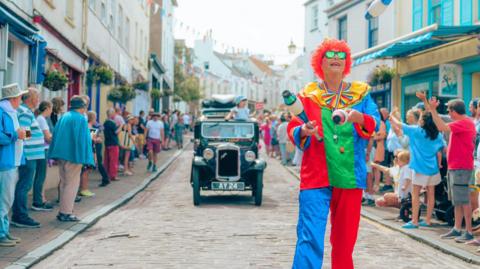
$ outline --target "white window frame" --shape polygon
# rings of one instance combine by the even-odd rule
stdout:
[[[319,21],[319,9],[318,5],[313,5],[311,11],[312,19],[311,28],[310,30],[312,31],[317,30],[319,26],[318,27]]]
[[[102,22],[104,25],[108,25],[108,19],[107,10],[107,6],[105,1],[101,1],[100,8],[100,18]]]
[[[128,52],[130,52],[130,20],[127,16],[125,19],[125,47]]]

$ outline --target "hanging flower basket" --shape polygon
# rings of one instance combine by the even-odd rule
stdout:
[[[111,85],[113,82],[113,71],[108,68],[109,67],[103,66],[99,66],[94,69],[95,73],[96,80],[103,84],[107,85]]]
[[[109,101],[116,103],[121,103],[125,104],[129,101],[135,98],[136,96],[135,90],[130,86],[128,85],[121,85],[110,90],[107,97]]]
[[[149,86],[149,82],[147,81],[143,81],[145,82],[141,82],[133,84],[133,88],[139,90],[148,91]]]
[[[57,70],[50,70],[52,71],[47,71],[45,78],[42,85],[52,91],[57,91],[65,89],[68,83],[68,79],[66,75]]]
[[[160,99],[163,95],[163,94],[160,89],[155,88],[151,90],[150,95],[152,99]]]

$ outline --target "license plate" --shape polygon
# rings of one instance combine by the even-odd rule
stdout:
[[[212,182],[212,190],[216,190],[233,191],[243,191],[245,188],[245,184],[242,182]]]

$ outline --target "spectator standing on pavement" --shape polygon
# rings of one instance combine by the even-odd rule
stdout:
[[[50,128],[46,119],[50,117],[53,107],[52,103],[49,101],[42,101],[39,106],[36,112],[38,125],[44,136],[44,152],[45,158],[38,160],[34,179],[33,188],[33,201],[32,210],[39,211],[50,211],[54,208],[50,203],[46,202],[44,198],[44,184],[46,177],[47,167],[47,163],[49,144],[52,140],[52,136]]]
[[[431,227],[431,218],[435,201],[435,186],[441,182],[440,170],[442,157],[441,152],[445,146],[445,142],[442,135],[435,124],[432,117],[432,113],[428,112],[423,112],[418,126],[412,126],[403,124],[394,117],[391,117],[391,123],[393,128],[400,128],[404,135],[409,137],[410,144],[411,160],[409,165],[413,172],[412,182],[413,186],[412,195],[412,221],[404,225],[403,228],[410,229],[414,229],[420,227]],[[422,188],[426,188],[427,192],[427,213],[425,221],[419,222],[420,192]]]
[[[91,197],[95,196],[95,193],[91,192],[89,189],[89,173],[94,169],[95,165],[84,165],[82,168],[80,187],[79,195],[85,197]],[[94,125],[96,121],[96,113],[92,111],[88,111],[90,112],[87,112],[88,123],[89,133],[92,140],[92,151],[94,154],[95,150],[95,145],[97,142],[97,130],[99,129],[94,128]]]
[[[145,113],[144,111],[140,111],[138,119],[137,130],[138,134],[136,138],[137,151],[139,154],[139,158],[141,159],[145,159],[145,155],[143,155],[143,149],[146,143],[145,132],[146,128]]]
[[[60,208],[57,217],[58,221],[70,222],[79,220],[73,213],[75,198],[79,187],[81,170],[83,165],[94,165],[94,159],[92,149],[92,141],[87,122],[84,116],[87,108],[83,98],[79,97],[73,97],[70,101],[70,111],[64,114],[60,119],[55,128],[53,138],[49,152],[51,158],[57,160],[59,164],[60,190]]]
[[[472,223],[471,221],[472,213],[469,195],[469,183],[472,177],[474,166],[474,161],[473,157],[476,133],[474,123],[466,114],[466,109],[464,101],[460,99],[451,100],[447,105],[447,111],[453,122],[446,124],[439,116],[437,112],[439,101],[435,99],[428,101],[424,93],[417,93],[417,96],[424,102],[425,106],[432,114],[433,119],[440,132],[451,132],[449,140],[447,152],[448,172],[449,192],[451,200],[455,208],[455,227],[441,237],[447,239],[454,238],[456,242],[466,242],[474,239],[472,232]],[[463,234],[461,231],[463,218],[465,221],[466,230]]]
[[[52,107],[52,112],[49,118],[47,118],[47,121],[50,125],[51,130],[53,131],[54,126],[55,127],[58,120],[64,112],[64,108],[65,104],[64,100],[60,97],[54,97],[51,102],[52,102],[53,108]]]
[[[15,192],[15,187],[18,180],[18,168],[22,162],[23,148],[23,141],[26,137],[26,133],[24,129],[20,127],[18,120],[16,109],[20,106],[21,98],[27,91],[21,91],[18,84],[11,84],[3,87],[1,92],[0,109],[0,156],[1,160],[0,165],[0,247],[12,247],[19,243],[20,239],[11,235],[9,218],[8,214],[13,203]]]
[[[288,140],[287,129],[288,123],[286,118],[283,114],[280,118],[281,123],[280,124],[277,129],[277,134],[281,156],[281,161],[282,165],[287,165],[287,160],[288,162],[287,155],[287,150],[286,145]]]
[[[478,106],[480,105],[480,98],[476,98],[470,102],[470,112],[475,125],[476,132],[475,147],[475,156],[478,156],[478,146],[480,143],[480,111]],[[479,208],[479,192],[477,188],[473,188],[475,184],[475,176],[472,176],[472,180],[471,180],[470,184],[472,187],[470,191],[470,199],[472,208],[472,212],[473,212]]]
[[[178,122],[175,124],[174,129],[175,136],[175,140],[177,147],[177,149],[182,149],[183,147],[183,137],[186,126],[184,123],[184,118],[182,117],[180,117]]]
[[[120,136],[120,146],[124,153],[124,159],[123,157],[124,163],[123,162],[124,170],[124,175],[129,176],[133,175],[133,173],[129,168],[129,164],[130,156],[132,153],[132,146],[134,149],[134,144],[135,138],[132,133],[133,123],[134,125],[135,117],[132,116],[134,115],[129,115],[128,114],[126,123],[121,127]]]
[[[114,119],[117,115],[114,109],[111,108],[107,110],[107,119],[104,123],[104,132],[105,144],[104,165],[107,170],[109,181],[116,181],[118,176],[119,154],[119,140],[118,135],[121,129],[116,123]],[[101,185],[108,185],[108,183],[104,184]]]
[[[373,137],[374,139],[375,154],[374,161],[375,163],[380,164],[384,162],[385,158],[385,141],[387,133],[386,132],[386,127],[385,122],[381,119],[379,130],[377,131]],[[380,170],[373,167],[373,171],[375,180],[375,192],[376,190],[377,192],[381,177],[381,172]],[[393,187],[391,185],[385,184],[381,190],[383,192],[389,191],[393,191]]]
[[[148,161],[147,171],[157,172],[157,157],[161,150],[162,141],[164,141],[165,137],[165,130],[164,123],[159,119],[161,114],[154,112],[152,115],[152,119],[147,122],[147,145],[149,152],[148,156],[149,162]]]
[[[191,124],[191,118],[189,114],[190,113],[184,113],[183,118],[183,123],[185,127],[186,130],[190,130]]]
[[[120,127],[124,125],[125,123],[124,117],[122,115],[122,109],[118,107],[114,109],[116,110],[115,111],[114,122],[116,123],[117,127]]]
[[[37,89],[33,88],[29,88],[27,93],[22,96],[22,105],[17,109],[19,122],[21,127],[27,129],[27,138],[24,142],[24,154],[26,162],[19,167],[19,178],[15,190],[15,198],[12,209],[12,225],[22,228],[35,228],[40,227],[41,224],[31,218],[28,213],[28,193],[32,188],[37,167],[37,165],[41,165],[45,164],[45,142],[44,135],[35,117],[34,113],[39,103],[39,93]]]
[[[171,131],[169,118],[167,115],[163,115],[161,118],[161,122],[163,123],[164,133],[164,138],[162,141],[162,149],[165,150],[169,150],[170,138]],[[175,122],[177,122],[176,120]]]
[[[101,134],[103,131],[103,126],[99,124],[96,120],[97,116],[96,112],[90,110],[89,114],[91,114],[90,118],[95,119],[95,120],[91,128],[91,133],[94,129],[95,139],[93,139],[94,147],[94,154],[96,158],[95,161],[95,165],[102,177],[101,183],[100,183],[99,187],[104,187],[110,183],[110,180],[107,172],[104,165],[103,160],[104,160],[103,155],[103,145],[104,139],[103,139]]]
[[[263,136],[264,143],[266,148],[266,152],[268,156],[271,156],[271,151],[272,153],[271,146],[271,139],[272,141],[271,132],[271,122],[268,116],[266,117],[265,118],[265,122],[261,127],[261,129]]]

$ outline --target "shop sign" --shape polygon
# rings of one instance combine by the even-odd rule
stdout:
[[[439,67],[439,95],[442,97],[457,97],[461,96],[462,90],[462,66],[455,64],[441,64]]]

